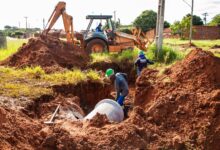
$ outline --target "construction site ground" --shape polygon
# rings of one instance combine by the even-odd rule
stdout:
[[[215,57],[211,52],[194,47],[188,55],[182,60],[176,63],[171,66],[161,70],[145,68],[140,77],[136,78],[136,74],[132,62],[126,61],[118,63],[102,61],[90,64],[91,58],[84,52],[77,47],[73,47],[58,40],[37,38],[39,39],[31,39],[28,43],[23,45],[18,51],[7,59],[1,62],[0,73],[0,149],[95,149],[195,149],[218,150],[220,141],[220,69],[220,58]],[[128,81],[130,89],[129,94],[126,98],[125,103],[128,108],[128,113],[123,121],[119,123],[110,122],[105,115],[98,114],[91,120],[82,121],[83,117],[90,112],[99,101],[106,98],[115,99],[114,87],[103,76],[105,70],[109,67],[128,74]],[[55,124],[49,125],[44,122],[49,120],[59,103],[61,107],[57,116],[56,115]],[[35,69],[30,68],[35,66]]]

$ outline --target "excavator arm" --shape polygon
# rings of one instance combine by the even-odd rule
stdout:
[[[64,27],[66,34],[66,38],[68,43],[74,43],[75,45],[73,30],[73,20],[72,16],[68,15],[66,12],[66,3],[64,2],[59,2],[56,6],[47,23],[46,28],[43,32],[44,35],[47,35],[48,33],[54,25],[60,16],[62,15],[62,16]]]

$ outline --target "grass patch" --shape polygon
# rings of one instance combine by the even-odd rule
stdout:
[[[1,88],[0,94],[5,96],[14,97],[19,97],[23,96],[24,97],[28,97],[32,98],[37,97],[41,95],[48,94],[52,94],[52,90],[49,88],[40,87],[31,85],[26,83],[17,82],[16,84],[16,82],[12,83],[13,82],[7,82],[9,83],[4,83],[0,85],[0,90]]]
[[[214,53],[214,57],[215,56],[220,58],[220,54],[218,53]]]
[[[166,44],[179,45],[184,44],[188,44],[189,42],[189,40],[173,39],[165,39],[162,41]]]
[[[220,40],[192,40],[192,43],[196,45],[196,46],[205,50],[211,49],[214,45],[220,45],[219,42],[220,44]],[[183,44],[189,44],[189,40],[173,39],[164,39],[164,43],[167,44],[173,45],[180,46]]]
[[[120,53],[95,53],[91,54],[92,60],[91,64],[92,63],[105,61],[110,62],[114,62],[119,63],[123,61],[128,61],[132,62],[137,58],[139,49],[135,48],[134,50],[125,50]]]
[[[180,60],[185,56],[183,52],[176,50],[175,50],[171,47],[167,46],[163,46],[162,50],[158,56],[156,55],[157,51],[156,45],[152,45],[151,47],[150,45],[148,52],[147,50],[147,54],[146,52],[148,58],[157,62],[157,63],[170,64],[178,60]]]
[[[27,42],[27,40],[21,39],[7,39],[7,48],[5,49],[0,49],[0,61],[5,59],[8,58],[8,57],[16,52],[17,52],[18,48],[22,46],[22,44]]]
[[[92,63],[106,61],[112,61],[111,58],[112,60],[110,53],[93,53],[91,54],[92,60],[91,64]]]
[[[54,85],[65,84],[77,84],[77,83],[86,81],[90,80],[98,82],[102,82],[102,80],[100,74],[96,71],[92,70],[84,71],[77,69],[70,70],[62,73],[60,72],[50,74],[46,74],[42,68],[38,66],[33,68],[29,67],[22,69],[17,69],[6,67],[0,67],[0,77],[1,75],[0,82],[1,82],[0,87],[0,95],[12,97],[19,97],[23,96],[32,98],[42,96],[40,95],[47,94],[52,94],[52,88],[50,88]]]
[[[220,45],[220,40],[193,40],[193,42],[196,46],[205,50],[211,49],[214,45]]]

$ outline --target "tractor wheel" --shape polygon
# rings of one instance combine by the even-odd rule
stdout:
[[[93,53],[97,53],[108,52],[108,49],[106,44],[103,40],[99,39],[94,39],[92,40],[87,44],[86,48],[86,52],[90,53],[88,54]]]

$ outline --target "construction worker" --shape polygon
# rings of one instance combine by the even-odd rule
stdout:
[[[135,64],[134,62],[136,69],[137,67],[137,75],[140,76],[142,70],[146,67],[147,67],[148,64],[153,64],[155,63],[147,59],[143,51],[141,50],[140,49],[138,57],[135,62]]]
[[[102,24],[100,22],[99,24],[96,28],[96,32],[103,32],[102,29]]]
[[[106,70],[106,72],[105,76],[109,78],[112,82],[113,83],[114,81],[114,84],[116,92],[116,101],[122,106],[123,106],[125,97],[128,95],[129,91],[128,84],[126,80],[127,80],[127,74],[123,73],[117,73],[115,74],[113,69],[110,68]]]

